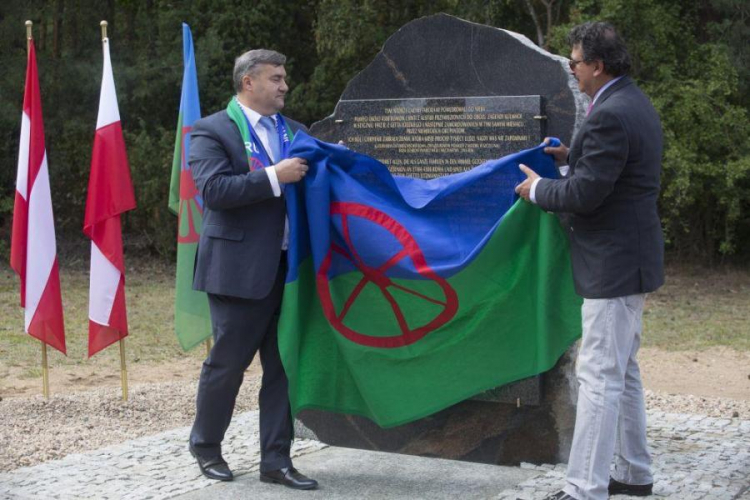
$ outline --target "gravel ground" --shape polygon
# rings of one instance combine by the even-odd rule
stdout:
[[[64,457],[69,454],[98,449],[105,446],[191,424],[194,414],[195,382],[171,382],[136,385],[131,388],[128,402],[122,403],[120,388],[99,389],[67,395],[57,395],[45,401],[41,396],[27,398],[9,398],[0,400],[0,471],[6,471]],[[717,417],[750,419],[750,401],[667,394],[646,391],[647,408],[673,413],[690,413]],[[247,377],[237,400],[236,413],[257,409],[257,394],[260,384],[260,377]]]

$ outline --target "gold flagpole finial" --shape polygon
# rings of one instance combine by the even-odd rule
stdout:
[[[102,35],[102,38],[103,40],[107,38],[107,28],[108,24],[106,20],[102,20],[100,23]]]
[[[25,22],[26,30],[27,40],[31,40],[32,38],[32,31],[33,23],[30,19]]]

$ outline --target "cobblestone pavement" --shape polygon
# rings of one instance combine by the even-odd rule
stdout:
[[[18,500],[59,499],[162,499],[205,488],[217,484],[202,477],[186,449],[189,428],[185,427],[88,453],[71,455],[62,459],[0,474],[0,499]],[[687,500],[709,499],[713,500],[750,499],[750,420],[722,419],[686,414],[668,414],[652,410],[648,415],[649,441],[652,449],[655,480],[654,497]],[[256,470],[260,460],[258,448],[258,412],[252,411],[236,417],[228,433],[224,454],[237,475]],[[499,493],[494,500],[538,500],[562,488],[564,484],[565,464],[536,466],[522,463],[522,468],[540,471],[539,475]],[[301,440],[294,443],[293,456],[316,452],[326,446],[315,441]],[[209,487],[205,497],[214,498]]]
[[[61,459],[0,474],[0,500],[90,499],[94,500],[119,499],[164,499],[213,485],[215,481],[204,478],[187,449],[190,427],[184,427],[155,435],[132,440],[91,452],[69,455]],[[251,411],[234,417],[222,448],[224,457],[237,475],[257,470],[260,462],[258,423],[258,411]],[[316,441],[298,440],[293,443],[292,457],[321,450],[327,446]]]
[[[654,495],[648,498],[671,498],[683,500],[721,500],[750,499],[750,420],[723,419],[687,414],[671,414],[658,411],[648,411],[648,432],[649,444],[652,452],[654,479]],[[565,484],[565,464],[539,466],[522,463],[523,468],[547,471],[545,475],[533,478],[499,494],[495,500],[539,500],[563,488]],[[622,495],[614,497],[619,499],[636,498]]]

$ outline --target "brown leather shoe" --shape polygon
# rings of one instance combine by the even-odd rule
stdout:
[[[318,482],[305,476],[293,467],[287,467],[276,470],[270,471],[260,473],[260,482],[281,484],[294,489],[303,490],[307,490],[316,489],[318,486]]]
[[[191,454],[197,461],[199,468],[203,475],[210,479],[225,481],[233,481],[233,474],[225,460],[224,460],[220,454],[212,457],[204,457],[198,454],[190,442],[189,449]]]
[[[608,488],[609,495],[619,495],[642,496],[647,496],[652,495],[653,483],[642,485],[632,485],[620,482],[610,477],[609,487]]]

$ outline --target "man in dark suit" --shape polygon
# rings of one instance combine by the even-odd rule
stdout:
[[[560,162],[569,161],[569,174],[560,180],[542,179],[526,166],[520,167],[529,177],[515,190],[524,198],[537,204],[544,210],[568,214],[571,257],[576,291],[585,298],[582,308],[583,334],[577,366],[579,389],[575,430],[568,466],[566,487],[549,499],[605,499],[610,494],[649,495],[652,490],[651,460],[647,449],[644,397],[636,355],[640,345],[643,306],[646,293],[654,291],[663,284],[663,235],[657,211],[662,153],[662,133],[659,117],[649,100],[629,77],[630,59],[625,45],[612,26],[597,21],[574,27],[569,37],[572,50],[569,64],[580,90],[592,98],[588,113],[569,149],[563,145],[544,149]],[[610,478],[610,464],[614,455],[615,467]]]
[[[203,223],[196,259],[193,289],[207,292],[212,323],[214,345],[202,368],[197,396],[197,413],[190,437],[189,447],[203,474],[212,479],[231,480],[234,476],[221,455],[221,442],[230,423],[236,399],[245,371],[259,350],[263,374],[259,398],[260,413],[261,481],[283,484],[296,489],[314,489],[318,483],[302,475],[291,465],[290,452],[293,429],[286,378],[278,351],[277,326],[285,275],[288,228],[283,190],[285,184],[299,182],[308,169],[304,159],[287,157],[292,135],[304,126],[280,115],[287,91],[284,55],[268,50],[252,50],[236,58],[234,70],[234,83],[237,93],[225,111],[221,111],[196,122],[191,134],[189,164],[204,204]]]

